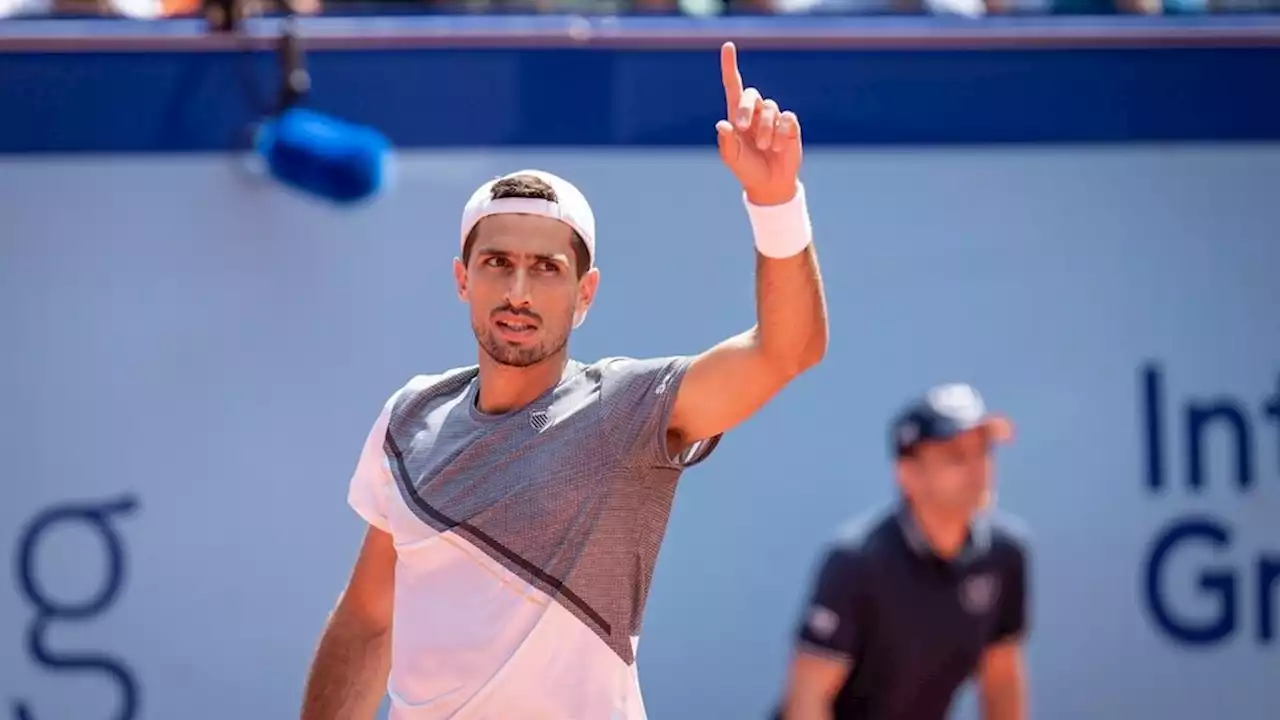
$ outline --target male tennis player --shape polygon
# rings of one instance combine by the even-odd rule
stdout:
[[[1027,554],[1018,535],[986,513],[990,501],[993,447],[1012,435],[1008,420],[988,413],[979,394],[967,384],[941,385],[904,409],[891,426],[891,445],[902,499],[900,505],[871,524],[856,527],[828,552],[802,621],[785,703],[785,720],[944,720],[958,687],[976,671],[984,720],[1023,720],[1026,716],[1021,643],[1027,624]]]
[[[350,486],[349,502],[370,525],[352,575],[326,627],[307,683],[303,720],[368,719],[387,691],[393,720],[425,720],[438,718],[596,720],[645,718],[634,658],[641,618],[679,475],[711,452],[721,434],[747,418],[824,354],[827,342],[826,312],[803,189],[797,178],[802,152],[798,119],[741,82],[734,45],[724,45],[720,62],[729,118],[716,124],[721,158],[742,185],[757,250],[757,325],[696,356],[575,362],[566,352],[571,329],[583,321],[597,289],[595,220],[586,199],[573,185],[547,172],[521,171],[482,185],[465,206],[461,226],[461,255],[453,270],[479,345],[479,365],[415,378],[390,398],[368,437]]]

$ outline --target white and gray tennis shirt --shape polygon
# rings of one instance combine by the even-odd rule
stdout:
[[[644,360],[611,357],[589,365],[570,361],[561,381],[525,408],[504,415],[486,415],[477,410],[477,367],[461,368],[438,375],[416,377],[390,398],[368,438],[350,486],[349,502],[366,521],[392,535],[397,555],[390,678],[391,720],[477,719],[636,720],[645,717],[634,660],[645,602],[681,470],[707,457],[719,438],[701,443],[678,458],[668,457],[666,431],[676,392],[692,359],[684,356]]]

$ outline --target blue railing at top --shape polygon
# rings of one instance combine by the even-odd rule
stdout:
[[[723,111],[715,49],[724,38],[739,42],[745,78],[802,115],[808,145],[1234,141],[1280,139],[1280,18],[1228,16],[1141,18],[997,18],[982,20],[905,17],[734,17],[724,18],[430,15],[311,18],[302,22],[315,88],[307,103],[328,112],[380,127],[401,147],[576,146],[709,146],[713,124]],[[278,82],[271,47],[277,22],[262,18],[243,39],[209,35],[201,21],[35,20],[0,22],[0,153],[209,151],[238,148]]]

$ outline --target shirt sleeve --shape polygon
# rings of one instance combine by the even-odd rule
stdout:
[[[366,438],[349,484],[348,503],[367,523],[385,532],[391,532],[388,520],[388,493],[393,490],[392,476],[384,445],[391,410],[398,392],[386,402]]]
[[[719,441],[719,436],[696,443],[675,458],[668,452],[667,435],[678,389],[694,359],[689,356],[674,356],[644,360],[617,358],[606,361],[601,372],[603,410],[608,439],[622,448],[627,455],[648,466],[683,468],[691,466],[706,459]]]
[[[860,617],[862,605],[858,598],[863,592],[864,573],[858,567],[857,556],[845,549],[832,549],[826,556],[819,572],[798,631],[798,650],[812,654],[851,662],[857,655],[862,636],[861,629],[866,618]]]
[[[1028,567],[1027,552],[1023,547],[1014,545],[1012,550],[1003,583],[1005,588],[1001,595],[999,613],[996,625],[990,643],[995,644],[1022,638],[1027,631],[1028,601],[1028,591],[1027,587]]]

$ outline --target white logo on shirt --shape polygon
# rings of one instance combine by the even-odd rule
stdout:
[[[816,639],[823,640],[829,639],[839,627],[840,619],[837,613],[825,607],[815,604],[810,610],[807,624],[810,631]]]
[[[545,410],[530,411],[529,418],[531,426],[536,430],[540,431],[546,427],[550,421],[548,414]]]
[[[963,608],[972,615],[979,615],[990,612],[998,599],[1001,590],[999,579],[994,573],[984,573],[968,577],[962,584],[960,594],[960,601]]]

